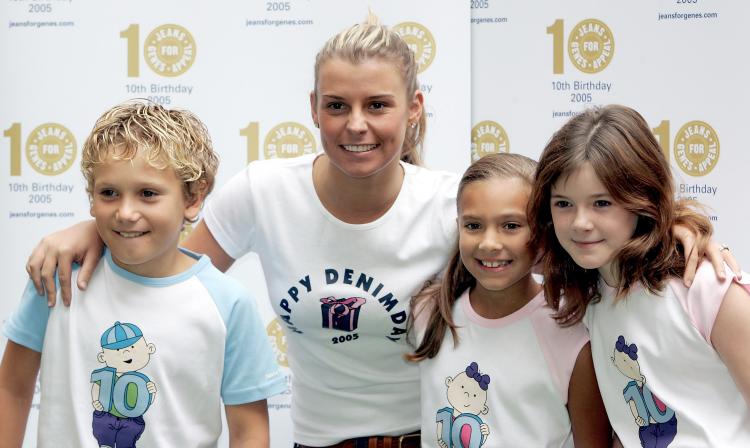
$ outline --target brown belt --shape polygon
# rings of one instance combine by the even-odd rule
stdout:
[[[420,432],[416,432],[398,436],[378,436],[362,437],[343,441],[325,448],[420,448]],[[295,448],[313,448],[303,445],[295,444]]]

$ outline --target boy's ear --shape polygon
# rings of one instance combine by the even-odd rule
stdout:
[[[206,195],[207,187],[205,180],[199,180],[194,185],[194,191],[190,192],[189,196],[186,202],[184,217],[189,221],[195,220],[202,207]]]
[[[99,352],[97,356],[97,360],[101,363],[105,363],[104,354],[103,352]]]

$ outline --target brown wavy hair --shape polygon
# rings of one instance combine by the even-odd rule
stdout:
[[[457,299],[466,289],[475,287],[476,281],[461,260],[457,241],[440,283],[426,284],[422,291],[410,302],[411,311],[406,330],[412,335],[414,331],[414,320],[420,312],[428,312],[426,330],[421,342],[414,353],[405,355],[407,360],[417,362],[434,357],[438,354],[447,330],[451,332],[455,347],[459,343],[455,324],[452,318],[453,306]],[[460,201],[462,193],[466,186],[472,183],[493,178],[511,179],[518,178],[531,186],[533,182],[536,162],[529,158],[518,154],[499,153],[487,155],[472,164],[463,175],[458,186],[457,203],[460,212]]]
[[[545,280],[544,289],[548,304],[557,310],[556,319],[560,325],[571,325],[581,320],[589,303],[598,301],[601,296],[598,288],[599,274],[597,269],[588,270],[578,266],[557,240],[551,214],[551,189],[558,180],[563,180],[587,161],[615,201],[637,216],[637,224],[632,238],[614,255],[618,273],[617,298],[623,298],[637,282],[656,295],[669,277],[682,276],[685,268],[685,259],[672,232],[675,223],[683,224],[700,234],[711,234],[711,226],[707,218],[694,209],[695,202],[684,201],[675,203],[673,181],[669,165],[656,139],[644,118],[636,110],[620,105],[610,105],[585,111],[569,120],[551,139],[541,155],[527,212],[532,233],[532,242],[541,252]]]

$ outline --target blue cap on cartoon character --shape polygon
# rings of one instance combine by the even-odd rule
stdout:
[[[130,346],[144,336],[139,327],[130,323],[123,323],[116,321],[114,325],[106,330],[104,332],[101,337],[101,347],[110,350],[115,350]]]

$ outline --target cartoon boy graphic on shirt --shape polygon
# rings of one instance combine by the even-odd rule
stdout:
[[[489,427],[478,415],[488,414],[490,408],[486,405],[487,397],[487,391],[490,380],[490,376],[481,374],[477,362],[471,362],[465,370],[452,377],[447,377],[445,381],[448,401],[451,406],[440,409],[437,413],[437,442],[443,448],[479,448],[485,443],[489,434]]]
[[[615,344],[612,360],[616,368],[624,375],[631,380],[623,391],[624,398],[629,407],[639,429],[639,436],[642,447],[665,448],[674,440],[677,430],[677,419],[674,411],[663,403],[657,396],[652,393],[647,385],[645,376],[641,374],[636,344],[627,345],[624,336],[620,335]]]
[[[98,361],[107,365],[91,373],[93,416],[93,434],[100,446],[110,448],[133,447],[145,429],[143,415],[155,399],[156,385],[145,375],[138,371],[148,364],[151,355],[155,353],[155,345],[146,342],[139,327],[131,323],[122,323],[117,321],[102,334],[101,339],[102,350],[97,357]]]

